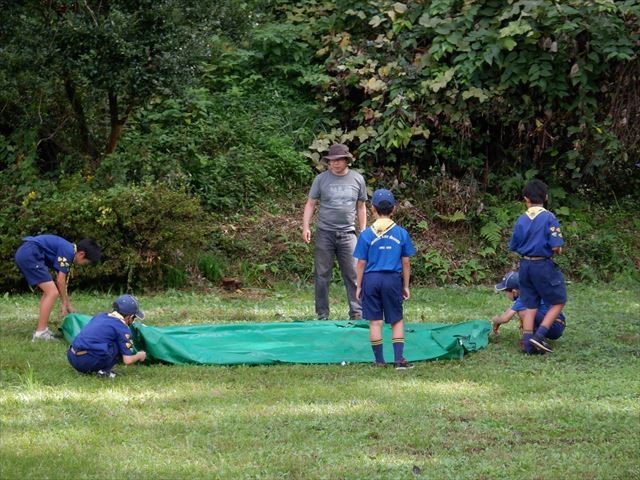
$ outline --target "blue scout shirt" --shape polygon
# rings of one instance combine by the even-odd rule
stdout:
[[[525,305],[521,302],[520,297],[517,297],[511,307],[512,311],[518,312],[526,309]],[[544,317],[550,308],[545,304],[541,298],[538,309],[537,316],[541,316]],[[565,322],[565,315],[561,312],[557,318],[563,322]]]
[[[368,261],[364,273],[385,271],[396,272],[402,272],[402,265],[401,258],[412,256],[416,251],[409,235],[402,227],[396,225],[391,221],[386,229],[376,231],[376,225],[381,221],[377,220],[373,226],[364,230],[359,237],[353,255],[355,258]]]
[[[105,357],[114,357],[117,355],[125,355],[130,356],[134,354],[132,350],[133,344],[131,337],[131,331],[121,315],[116,312],[102,312],[93,317],[89,323],[83,328],[73,341],[71,346],[77,351],[87,350],[96,356]]]
[[[62,273],[68,274],[70,265],[72,264],[76,251],[76,245],[58,236],[49,234],[45,234],[34,237],[30,236],[22,238],[23,242],[32,242],[38,245],[43,252],[46,266]]]
[[[528,256],[551,257],[553,254],[552,248],[563,246],[564,242],[559,223],[554,215],[542,207],[535,206],[530,208],[518,218],[515,224],[509,246],[509,249],[518,253],[523,256]]]

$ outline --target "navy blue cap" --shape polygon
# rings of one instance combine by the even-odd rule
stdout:
[[[518,272],[511,271],[506,274],[502,278],[501,282],[494,286],[497,291],[511,290],[514,289],[519,289],[519,276]]]
[[[140,319],[144,319],[144,313],[140,309],[138,300],[133,295],[125,294],[119,297],[114,301],[113,306],[114,310],[123,315],[134,315]]]
[[[390,190],[384,189],[377,189],[373,194],[372,198],[372,202],[373,206],[377,208],[377,207],[381,206],[383,202],[387,202],[388,206],[392,207],[396,205],[396,201],[393,194]]]

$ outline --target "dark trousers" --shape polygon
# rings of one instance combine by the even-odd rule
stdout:
[[[330,312],[329,303],[329,287],[331,282],[334,263],[336,258],[338,263],[346,290],[349,309],[349,318],[353,318],[357,315],[361,315],[362,309],[360,303],[356,297],[356,273],[355,269],[356,261],[353,255],[357,239],[355,231],[343,232],[317,230],[315,236],[315,249],[314,253],[315,261],[315,303],[316,313],[319,318],[327,318]]]

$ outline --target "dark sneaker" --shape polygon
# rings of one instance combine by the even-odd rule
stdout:
[[[404,359],[403,360],[399,362],[395,362],[394,365],[395,370],[406,370],[414,368],[414,365],[408,362]]]
[[[373,368],[384,368],[388,365],[386,363],[374,362],[372,365]]]
[[[352,316],[351,315],[350,320],[361,320],[362,318],[361,314],[360,313],[356,313]]]
[[[553,350],[547,342],[543,339],[533,336],[535,337],[533,337],[529,339],[529,343],[534,346],[536,350],[543,352],[553,353]]]
[[[117,377],[116,373],[110,370],[100,370],[96,372],[96,376],[99,378],[107,378],[112,379]]]

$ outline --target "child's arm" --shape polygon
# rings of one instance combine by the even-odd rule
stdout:
[[[363,276],[367,261],[362,259],[358,259],[356,266],[356,298],[361,301],[362,284]]]
[[[146,352],[144,351],[139,351],[135,354],[130,356],[128,355],[123,355],[123,362],[125,365],[129,365],[139,361],[142,362],[146,360]]]
[[[409,283],[410,283],[410,257],[402,257],[402,268],[403,290],[403,299],[407,301],[410,297]]]
[[[63,272],[57,272],[56,281],[56,286],[60,295],[61,305],[61,314],[63,317],[70,313],[74,312],[76,310],[71,305],[67,290],[67,274]]]
[[[503,324],[508,323],[511,319],[517,312],[509,308],[502,314],[492,318],[493,329],[493,333],[498,334],[499,327]]]

